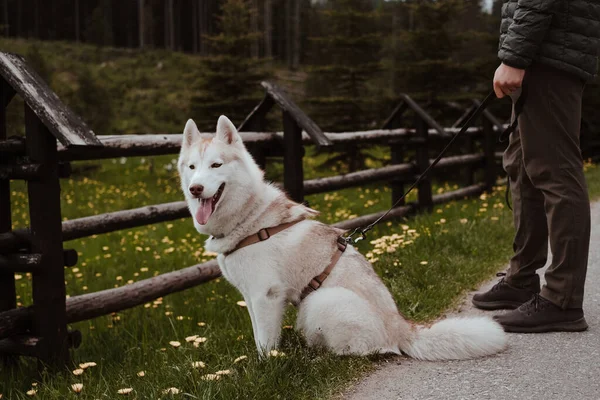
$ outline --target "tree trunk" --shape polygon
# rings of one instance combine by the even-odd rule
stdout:
[[[139,30],[138,34],[139,38],[139,46],[142,50],[145,46],[144,33],[145,28],[144,23],[145,16],[144,9],[144,0],[138,0],[138,26]]]
[[[8,0],[4,0],[3,4],[4,24],[4,35],[7,37],[9,37],[10,26],[9,27],[8,8]]]
[[[272,58],[273,54],[272,47],[272,6],[273,8],[272,0],[264,0],[264,56],[267,58]]]
[[[300,63],[301,41],[301,4],[302,0],[295,0],[295,5],[294,28],[294,45],[292,63],[292,68],[297,69]]]
[[[286,61],[288,68],[292,68],[292,50],[293,46],[292,35],[292,4],[291,4],[293,0],[285,0],[285,24],[284,22],[285,30],[285,53]]]
[[[112,23],[112,7],[111,0],[103,0],[103,13],[104,33],[103,44],[106,46],[113,46]]]
[[[258,22],[258,16],[259,0],[252,0],[251,24],[251,32],[256,35],[259,31]],[[251,47],[251,54],[253,58],[259,58],[259,37],[257,34],[256,37],[253,41]]]
[[[75,36],[76,42],[80,42],[80,31],[79,12],[79,0],[74,0],[74,4],[75,30]]]
[[[17,7],[16,26],[16,32],[15,36],[19,37],[20,36],[22,35],[22,4],[19,0],[17,3]]]
[[[196,0],[192,1],[192,8],[191,12],[192,16],[192,53],[198,53],[199,49],[199,23],[198,19],[200,12],[200,6]]]
[[[164,32],[165,36],[164,41],[164,48],[171,50],[175,50],[174,37],[174,9],[173,0],[165,0],[164,26]]]
[[[39,0],[35,0],[34,7],[34,26],[35,38],[40,39],[40,30],[39,26],[40,22],[40,17],[39,12],[40,6],[40,2]]]

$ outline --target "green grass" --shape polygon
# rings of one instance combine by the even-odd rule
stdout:
[[[378,358],[339,357],[320,351],[308,350],[298,335],[288,328],[283,329],[282,356],[260,361],[256,357],[250,321],[245,308],[236,303],[243,298],[224,279],[214,281],[117,314],[75,324],[71,327],[83,332],[83,345],[73,352],[73,370],[82,362],[98,363],[79,376],[70,373],[37,376],[34,360],[22,358],[16,368],[1,368],[0,391],[7,399],[24,399],[34,383],[38,399],[75,399],[70,384],[83,383],[82,399],[118,399],[117,389],[133,387],[129,399],[172,398],[162,391],[173,386],[181,390],[179,398],[218,399],[303,399],[324,398],[338,392],[373,367]],[[415,321],[430,321],[454,305],[461,295],[505,265],[510,255],[512,230],[510,213],[503,204],[503,187],[491,194],[436,207],[433,213],[382,224],[369,234],[369,240],[361,242],[359,248],[373,262],[378,272],[392,292],[402,313]],[[211,255],[203,251],[203,238],[197,234],[188,219],[175,221],[68,242],[64,246],[80,251],[79,265],[65,270],[68,295],[72,296],[123,285],[210,259]],[[86,173],[89,177],[76,177],[62,182],[63,217],[71,218],[181,199],[173,158],[167,156],[151,159],[133,158],[100,162],[98,170]],[[389,205],[390,193],[388,187],[373,185],[309,197],[310,205],[321,211],[321,220],[330,222],[385,209]],[[15,182],[12,194],[14,226],[25,226],[28,217],[24,186]],[[30,305],[30,275],[17,274],[20,305]],[[600,168],[590,165],[587,172],[592,196],[600,196]],[[232,371],[217,381],[204,381],[201,376],[223,370]],[[307,175],[318,175],[313,167],[321,158],[306,157]],[[185,338],[194,335],[207,338],[197,348],[186,342]],[[283,325],[292,325],[295,312],[291,309]],[[207,367],[198,369],[192,367],[193,361],[203,361]],[[448,184],[435,189],[440,192],[452,189]],[[180,341],[181,347],[170,346],[170,341]],[[248,358],[234,364],[236,358],[244,355]],[[276,176],[278,168],[271,168],[270,175]]]

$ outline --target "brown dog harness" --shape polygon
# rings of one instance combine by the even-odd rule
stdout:
[[[320,288],[335,266],[346,249],[347,245],[345,240],[341,235],[336,241],[337,249],[329,264],[322,273],[312,278],[306,287],[302,291],[300,298],[301,301],[313,292]],[[264,228],[260,230],[255,234],[249,236],[239,242],[236,247],[229,251],[224,253],[225,257],[240,249],[269,239],[272,236],[302,221],[303,220],[294,221],[267,228]]]

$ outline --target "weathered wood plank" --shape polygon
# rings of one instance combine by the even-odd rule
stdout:
[[[16,292],[15,281],[13,272],[0,270],[0,312],[16,308]],[[10,182],[8,179],[0,179],[0,234],[10,231],[12,227],[11,210],[11,205]],[[12,89],[3,80],[0,84],[0,142],[6,143],[5,140],[7,136],[6,127],[6,106],[12,97],[14,90],[11,94]],[[1,360],[8,365],[15,362],[14,358],[8,357],[2,357]],[[3,155],[0,162],[5,162],[10,158]]]
[[[266,130],[266,115],[271,109],[275,103],[272,97],[267,94],[263,99],[251,112],[246,118],[240,125],[237,129],[239,132],[246,131],[258,131],[258,132]]]
[[[408,164],[399,164],[373,169],[364,170],[336,176],[308,180],[304,182],[304,194],[306,195],[341,189],[366,183],[370,183],[384,180],[397,179],[406,179],[413,176],[415,172],[415,168],[414,164],[406,163]]]
[[[40,360],[54,368],[63,368],[69,361],[65,307],[66,288],[65,288],[61,222],[60,188],[58,170],[57,145],[55,138],[30,107],[25,105],[26,145],[27,155],[33,163],[42,164],[45,171],[42,177],[28,182],[28,193],[31,234],[31,251],[42,255],[42,267],[32,271],[32,295],[35,308],[32,328],[34,335],[44,338],[44,344],[40,350]]]
[[[418,115],[415,115],[415,123],[417,135],[424,140],[424,143],[418,146],[416,150],[415,159],[419,174],[423,174],[430,164],[429,154],[429,150],[427,122]],[[430,177],[424,176],[422,180],[417,186],[418,192],[418,202],[420,210],[430,211],[432,208],[432,190]]]
[[[24,138],[16,137],[12,137],[5,140],[0,140],[0,153],[11,153],[21,155],[25,154],[25,145]]]
[[[484,183],[477,184],[462,188],[452,191],[436,195],[432,197],[432,203],[436,205],[443,204],[451,201],[464,199],[470,197],[477,196],[484,192],[486,187]]]
[[[105,233],[163,222],[169,221],[189,216],[187,205],[184,201],[154,205],[79,218],[62,222],[62,237],[64,241],[77,239],[97,234]],[[18,249],[27,247],[31,239],[31,232],[27,229],[19,229],[9,233],[0,234],[0,251],[5,252],[10,252]]]
[[[14,180],[19,179],[26,180],[30,180],[39,178],[42,174],[43,169],[41,164],[25,164],[17,165],[13,164],[11,165],[4,165],[0,166],[0,179],[5,180]]]
[[[10,255],[0,255],[0,271],[4,272],[8,271],[12,273],[17,272],[31,272],[38,269],[41,265],[42,255],[40,254],[14,254]]]
[[[441,136],[450,136],[450,133],[448,132],[440,125],[422,108],[409,96],[406,94],[401,94],[400,96],[405,103],[409,106],[422,121],[424,121],[429,128],[433,128]]]
[[[180,201],[131,209],[85,217],[66,221],[63,222],[63,237],[64,241],[72,240],[93,235],[100,234],[173,220],[190,216],[186,201]]]
[[[394,129],[400,127],[400,121],[404,113],[408,108],[408,104],[405,102],[401,102],[392,112],[388,118],[384,122],[382,125],[382,129]]]
[[[376,213],[370,214],[332,224],[332,226],[343,229],[349,230],[354,229],[358,227],[363,227],[373,222],[383,215],[386,212],[380,212]],[[395,218],[404,217],[415,211],[415,207],[411,205],[406,205],[404,206],[396,207],[384,217],[381,221],[386,221]]]
[[[66,300],[66,317],[69,324],[97,317],[137,306],[160,297],[187,289],[220,277],[221,272],[215,259],[205,263],[166,273],[120,287],[72,297]],[[0,313],[0,339],[27,332],[31,327],[31,321],[33,316],[34,306]]]
[[[104,147],[100,148],[89,148],[83,147],[67,148],[59,145],[59,160],[64,161],[91,160],[122,157],[150,156],[172,154],[179,154],[182,134],[147,135],[119,135],[97,136]],[[390,140],[402,140],[408,143],[418,142],[414,129],[380,129],[366,131],[331,133],[323,133],[333,144],[352,144],[356,143],[383,144],[388,144]],[[246,144],[259,146],[280,147],[283,139],[283,132],[240,132],[240,136]],[[302,145],[313,145],[311,137],[303,130],[302,137]],[[472,127],[464,134],[469,135],[480,135],[483,130],[479,127]],[[429,129],[428,133],[431,138],[441,137],[435,129]],[[459,130],[454,128],[448,128],[446,133],[455,134]],[[209,137],[213,134],[202,133],[204,137]]]
[[[485,158],[484,154],[478,153],[470,154],[452,156],[442,158],[434,168],[433,171],[440,170],[457,166],[465,166],[473,164],[477,164],[483,162],[484,158]],[[430,159],[428,163],[433,164],[434,159]]]
[[[275,84],[264,80],[261,84],[267,92],[280,107],[285,112],[289,114],[291,118],[295,121],[302,130],[306,131],[311,138],[313,143],[321,147],[331,146],[332,144],[330,140],[324,135],[320,127],[305,114],[287,95],[284,91]]]
[[[0,74],[4,79],[24,100],[53,135],[65,146],[101,146],[94,133],[72,110],[68,108],[39,76],[25,61],[22,57],[15,54],[0,52]]]
[[[59,146],[59,159],[63,161],[90,160],[123,157],[150,156],[172,154],[178,154],[181,148],[182,134],[144,134],[140,135],[114,135],[98,136],[99,141],[104,145],[100,148],[89,148],[83,147],[67,148],[64,146]],[[245,143],[253,143],[260,144],[277,141],[274,133],[250,132],[240,132],[240,135]],[[212,133],[201,133],[202,137],[209,138],[215,135]]]

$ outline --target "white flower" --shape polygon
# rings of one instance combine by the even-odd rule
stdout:
[[[241,307],[247,307],[247,305],[245,301],[238,301],[236,304]]]
[[[191,342],[195,341],[198,337],[198,335],[192,335],[194,336],[189,336],[185,338],[185,341],[189,343],[190,342]]]
[[[77,376],[82,375],[84,373],[84,369],[80,368],[73,370],[72,373]]]
[[[247,357],[246,355],[241,355],[243,356],[237,357],[234,361],[234,363],[237,363],[248,358]]]
[[[163,389],[163,393],[166,394],[179,394],[180,390],[178,388],[172,387],[164,390]]]
[[[74,393],[80,393],[81,392],[83,388],[83,384],[81,383],[74,383],[76,384],[72,384],[71,387]]]
[[[177,348],[181,346],[181,343],[177,341],[170,341],[169,344],[173,347]]]
[[[199,369],[200,368],[205,368],[206,366],[206,364],[204,362],[200,361],[195,361],[193,362],[192,363],[192,367],[195,368]]]
[[[200,379],[205,380],[218,380],[222,377],[220,375],[212,374],[208,374],[201,376]]]
[[[231,374],[231,370],[222,370],[215,372],[215,375],[227,375]]]
[[[138,377],[144,377],[145,375],[145,371],[139,371],[137,374]]]
[[[133,388],[122,388],[117,391],[118,394],[122,395],[126,395],[130,394],[133,390]]]

